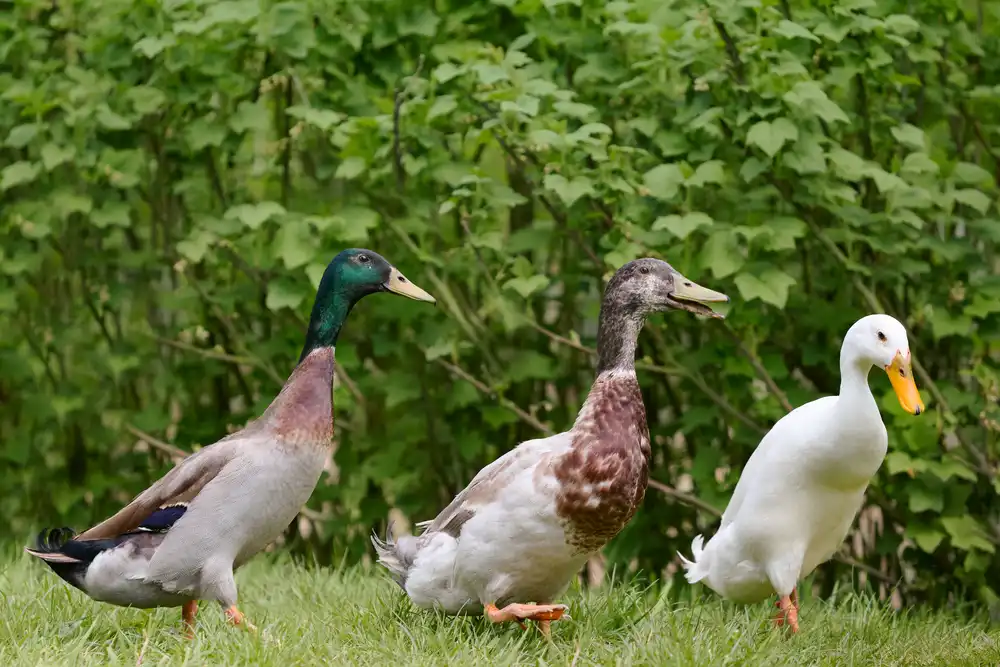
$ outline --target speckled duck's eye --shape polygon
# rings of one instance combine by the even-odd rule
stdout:
[[[649,267],[644,266],[639,268],[639,270],[641,274],[649,274],[650,270]]]
[[[877,334],[879,340],[883,343],[887,341],[887,337],[885,335],[881,330]]]

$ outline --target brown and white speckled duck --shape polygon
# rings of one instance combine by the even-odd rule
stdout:
[[[264,414],[241,430],[191,455],[111,518],[75,537],[69,528],[42,532],[30,554],[44,560],[59,576],[94,599],[116,605],[143,608],[182,606],[184,623],[191,634],[199,598],[220,602],[230,622],[250,626],[238,608],[234,571],[280,535],[296,516],[315,488],[330,452],[333,430],[332,380],[334,373],[334,349],[341,327],[355,303],[366,295],[387,290],[416,300],[434,302],[432,297],[409,281],[382,257],[370,250],[353,249],[340,252],[327,267],[318,289],[300,362]]]
[[[648,314],[673,308],[718,317],[705,303],[729,301],[726,296],[693,283],[663,261],[646,258],[631,262],[618,269],[606,288],[599,319],[597,377],[572,428],[565,433],[524,442],[480,471],[476,478],[432,521],[418,524],[427,528],[418,536],[372,538],[379,559],[416,606],[454,613],[484,614],[493,622],[535,620],[546,635],[551,621],[560,619],[568,607],[553,603],[590,556],[601,548],[627,524],[645,495],[650,447],[645,411],[635,372],[634,357],[638,335]]]

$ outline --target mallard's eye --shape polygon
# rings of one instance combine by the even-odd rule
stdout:
[[[365,254],[360,254],[357,259],[361,263],[368,263],[371,261],[370,260],[369,256]]]
[[[879,340],[883,343],[887,341],[887,338],[883,332],[879,331],[877,334]]]

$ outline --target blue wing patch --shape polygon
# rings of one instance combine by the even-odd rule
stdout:
[[[185,514],[188,505],[184,503],[178,503],[171,505],[162,507],[151,514],[140,524],[139,529],[154,532],[166,532]]]

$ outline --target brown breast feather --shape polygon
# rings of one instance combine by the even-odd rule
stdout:
[[[308,356],[297,366],[281,391],[258,421],[264,428],[268,428],[277,436],[281,443],[292,447],[302,445],[331,446],[333,434],[333,403],[331,394],[334,371],[334,350],[330,348],[319,348]]]
[[[647,483],[650,446],[646,417],[639,386],[633,373],[598,378],[573,429],[573,443],[570,450],[555,463],[553,472],[560,486],[556,501],[556,511],[563,521],[569,543],[581,552],[592,552],[602,547],[628,523],[643,499]]]

